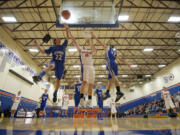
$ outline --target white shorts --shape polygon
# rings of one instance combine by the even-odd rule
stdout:
[[[63,110],[68,110],[68,104],[63,104],[62,109]]]
[[[11,109],[12,110],[17,110],[19,105],[19,103],[13,103],[13,105]]]
[[[175,108],[175,106],[173,102],[171,101],[173,100],[165,100],[165,103],[166,109]]]
[[[117,113],[117,111],[115,107],[112,107],[111,110],[112,115],[113,114]]]
[[[95,74],[94,66],[87,65],[83,65],[82,73],[83,81],[85,81],[90,84],[94,84]]]

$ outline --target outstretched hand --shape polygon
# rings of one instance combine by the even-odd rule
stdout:
[[[37,40],[34,40],[34,43],[37,44]]]

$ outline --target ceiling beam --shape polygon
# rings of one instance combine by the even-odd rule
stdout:
[[[140,24],[145,24],[143,23],[147,24],[145,23],[150,24],[180,24],[180,22],[170,22],[164,21],[166,22],[158,21],[160,22],[156,21],[157,22],[153,21],[125,21],[121,22],[121,26],[123,24],[128,24],[126,23],[131,24],[137,23]],[[26,24],[39,23],[51,23],[56,24],[56,21],[18,21],[20,22],[16,21],[18,22],[0,22],[0,25],[9,24],[17,24],[22,23]]]
[[[151,9],[166,10],[180,10],[180,8],[174,7],[159,7],[155,6],[157,7],[151,6],[152,7],[148,6],[141,6],[137,5],[139,6],[122,6],[122,9]],[[38,6],[40,7],[36,6],[23,6],[16,8],[16,6],[11,6],[13,7],[1,7],[0,10],[16,10],[31,9],[36,9],[34,8],[44,9],[51,8],[52,10],[53,6]],[[96,8],[100,6],[98,6],[85,6],[84,8]],[[111,6],[101,6],[101,8],[108,8]],[[74,8],[79,8],[79,7],[83,8],[81,6],[74,6]],[[58,10],[60,7],[60,5],[55,6]],[[117,6],[115,7],[119,9],[119,6]]]
[[[98,37],[98,39],[143,39],[141,40],[145,39],[149,39],[152,40],[150,39],[157,40],[178,40],[179,38],[164,37]],[[30,38],[26,37],[27,38],[14,38],[14,40],[28,40],[35,39],[33,40],[37,39],[35,40],[40,40],[44,37],[39,38],[39,37]],[[86,39],[83,37],[75,37],[75,39]],[[65,37],[59,37],[57,38],[65,39]],[[50,39],[54,39],[56,38],[52,38]]]

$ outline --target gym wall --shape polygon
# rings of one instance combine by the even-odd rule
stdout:
[[[39,101],[39,97],[41,96],[44,91],[42,88],[44,88],[44,84],[40,83],[37,85],[32,85],[26,82],[13,74],[9,72],[9,69],[14,69],[23,76],[29,80],[33,81],[29,72],[24,70],[23,67],[15,67],[17,66],[12,67],[12,63],[7,63],[4,65],[4,69],[0,71],[0,79],[1,77],[0,84],[0,89],[15,94],[20,90],[22,91],[22,96],[29,99],[36,101]],[[25,65],[26,65],[34,71],[38,73],[42,70],[33,62],[33,61],[24,51],[22,46],[21,43],[14,41],[2,27],[0,27],[0,43],[13,52],[18,58],[22,60]],[[6,54],[1,52],[0,59],[0,65],[1,65],[3,61],[7,56]],[[50,98],[52,98],[52,94],[54,90],[54,88],[52,84],[49,90]],[[3,51],[2,48],[1,51]]]

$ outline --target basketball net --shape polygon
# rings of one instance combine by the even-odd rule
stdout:
[[[92,28],[84,28],[82,33],[84,38],[87,39],[91,39],[92,35],[91,37]],[[83,17],[82,20],[83,23],[88,25],[89,23],[90,25],[93,19],[92,17]]]

